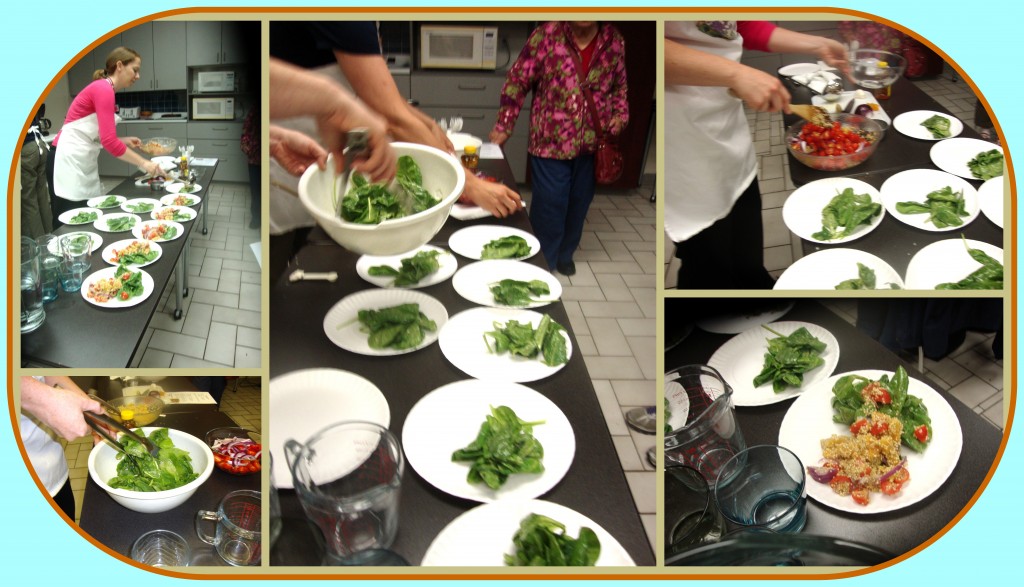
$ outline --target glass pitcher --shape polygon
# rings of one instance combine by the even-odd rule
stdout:
[[[20,259],[21,263],[20,279],[21,287],[21,306],[20,310],[21,320],[20,332],[25,333],[32,332],[41,326],[45,320],[45,316],[42,279],[38,246],[33,239],[26,237],[21,237]]]

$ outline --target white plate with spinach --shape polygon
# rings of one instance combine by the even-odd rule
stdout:
[[[117,195],[108,195],[104,196],[100,196],[89,199],[86,204],[88,207],[102,209],[117,208],[128,199],[126,197]]]
[[[464,311],[453,316],[441,331],[439,341],[442,353],[453,365],[468,375],[477,379],[516,382],[527,382],[542,379],[553,375],[563,368],[572,357],[572,344],[569,334],[563,330],[558,333],[565,340],[565,363],[549,365],[542,361],[543,353],[531,358],[507,352],[494,352],[494,339],[488,333],[507,326],[511,320],[538,330],[545,316],[532,310],[482,307]]]
[[[439,332],[448,320],[448,314],[442,303],[430,296],[416,291],[400,289],[370,289],[346,296],[332,307],[325,316],[323,323],[324,331],[330,341],[339,347],[354,353],[373,356],[387,356],[409,353],[433,344],[439,338]],[[363,311],[371,312],[363,318],[359,314]]]
[[[1005,164],[1002,147],[993,143],[979,139],[962,137],[940,141],[933,145],[929,152],[931,160],[939,169],[969,180],[985,180],[1004,174]],[[972,170],[971,162],[975,160],[988,162]],[[984,172],[980,177],[975,170]],[[995,150],[991,157],[985,156]]]
[[[422,478],[438,489],[453,496],[480,502],[536,497],[547,493],[562,479],[572,464],[576,448],[573,430],[565,415],[552,401],[536,391],[517,383],[485,381],[472,379],[447,384],[430,392],[419,400],[407,415],[402,432],[402,443],[408,462]],[[510,408],[517,418],[528,423],[543,422],[526,428],[541,446],[543,471],[538,473],[511,473],[500,487],[492,489],[484,482],[472,483],[467,479],[474,461],[453,461],[453,453],[473,443],[481,432],[481,426],[492,414],[492,408],[502,407]],[[500,430],[507,430],[512,441],[524,430],[516,426],[504,427],[492,426],[487,442],[503,437]],[[477,461],[479,470],[495,471],[491,464],[482,459]]]
[[[789,196],[783,206],[783,220],[787,227],[799,237],[812,242],[826,244],[841,244],[861,238],[875,229],[883,220],[885,212],[879,190],[863,181],[842,177],[835,177],[813,181],[800,187]],[[834,226],[825,226],[826,207],[831,208],[827,215],[839,222]],[[830,239],[822,232],[828,232],[835,237]]]
[[[141,218],[137,215],[128,213],[114,213],[112,214],[107,214],[99,218],[93,223],[93,227],[97,230],[104,232],[123,232],[131,230],[141,222]]]
[[[880,190],[883,204],[887,212],[899,221],[912,227],[931,232],[944,232],[960,230],[978,217],[980,210],[977,190],[964,179],[946,172],[932,169],[911,169],[894,174],[884,181]],[[964,215],[958,214],[961,209]],[[959,205],[953,202],[959,200]]]
[[[775,283],[774,290],[836,290],[840,284],[853,280],[865,281],[862,277],[863,271],[875,277],[875,288],[868,287],[868,283],[862,283],[862,289],[901,289],[905,286],[903,279],[893,267],[879,257],[867,252],[848,248],[830,248],[818,251],[799,259],[787,268]],[[850,286],[842,289],[855,289]]]
[[[928,110],[917,110],[901,113],[893,121],[893,125],[898,132],[910,137],[925,140],[943,140],[955,137],[961,134],[963,130],[963,123],[956,117],[952,115]],[[932,119],[937,116],[947,121],[948,127],[946,136],[936,136],[923,123]],[[935,119],[935,121],[941,124],[941,120]]]
[[[504,556],[515,552],[513,538],[519,529],[522,520],[532,514],[546,516],[564,525],[566,534],[573,538],[578,538],[582,527],[589,528],[595,533],[600,544],[600,552],[595,566],[636,566],[634,562],[623,546],[607,531],[591,519],[565,506],[542,500],[504,500],[497,503],[484,504],[461,514],[446,526],[435,538],[427,550],[421,562],[421,566],[472,567],[505,567]]]
[[[197,183],[192,184],[186,191],[184,182],[175,182],[164,185],[166,191],[172,194],[193,194],[197,193],[203,189],[203,186]]]
[[[493,225],[477,225],[458,230],[449,237],[449,248],[454,252],[471,259],[478,260],[484,259],[486,255],[507,255],[502,257],[487,257],[490,258],[506,258],[523,260],[531,257],[540,251],[540,244],[535,236],[525,231],[513,228]]]
[[[385,256],[362,255],[356,263],[357,274],[363,279],[379,287],[386,288],[394,287],[398,288],[417,289],[431,286],[445,281],[454,275],[458,266],[458,262],[455,256],[444,249],[430,245],[424,245],[411,251],[397,255]],[[426,274],[414,283],[408,283],[417,273],[418,268],[424,265],[424,261],[414,260],[415,255],[437,253],[433,258],[438,265],[435,271]],[[385,266],[394,269],[399,275],[371,275],[371,268]],[[409,260],[405,265],[410,268],[403,270],[403,260]],[[430,269],[428,264],[422,271]],[[406,279],[399,280],[402,276]]]
[[[104,215],[101,209],[84,207],[66,211],[58,216],[58,221],[67,225],[78,225],[91,224]]]
[[[101,236],[92,232],[79,231],[60,235],[49,242],[47,248],[50,253],[58,257],[62,255],[60,247],[60,242],[66,238],[82,239],[87,238],[91,239],[90,254],[100,247],[103,241]]]
[[[120,207],[124,212],[135,214],[141,214],[148,213],[160,206],[160,202],[158,200],[150,198],[139,198],[123,202]]]
[[[562,293],[562,286],[555,276],[548,271],[529,263],[511,260],[485,260],[470,264],[462,268],[455,274],[452,284],[458,294],[467,300],[485,306],[534,308],[544,306],[558,300]]]
[[[103,260],[109,264],[116,266],[123,262],[136,268],[140,268],[153,264],[162,256],[162,249],[157,242],[140,239],[125,239],[111,243],[105,247],[102,253]]]

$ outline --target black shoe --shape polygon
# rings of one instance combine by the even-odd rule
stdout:
[[[566,264],[558,264],[557,267],[558,272],[565,276],[573,276],[576,272],[576,268],[574,262],[571,261]]]

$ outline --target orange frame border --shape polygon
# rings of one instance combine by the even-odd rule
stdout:
[[[944,528],[927,541],[881,565],[834,573],[671,573],[663,566],[646,567],[641,574],[583,573],[562,574],[544,573],[531,574],[482,572],[466,573],[317,573],[313,574],[250,572],[225,574],[176,572],[144,566],[98,542],[65,516],[47,495],[50,505],[85,539],[114,558],[141,569],[165,576],[186,579],[231,580],[246,579],[271,580],[591,580],[813,580],[846,578],[864,575],[893,566],[923,550],[948,532],[974,505],[989,483],[1004,453],[1012,426],[1016,400],[1017,281],[1014,267],[1014,279],[1010,289],[1011,354],[1009,406],[1000,447],[986,476],[969,502]],[[254,16],[250,20],[264,21],[266,15],[321,14],[457,14],[461,16],[505,14],[536,14],[540,13],[649,15],[654,20],[664,20],[668,16],[715,12],[723,14],[752,13],[791,15],[813,13],[844,15],[881,23],[901,31],[920,41],[943,58],[973,90],[991,117],[999,136],[1005,136],[989,104],[970,77],[942,50],[913,31],[892,21],[866,12],[841,8],[809,7],[662,7],[527,8],[383,7],[317,8],[312,7],[222,8],[205,7],[164,11],[130,21],[104,35],[78,53],[60,70],[43,90],[31,111],[36,112],[45,97],[70,67],[109,36],[140,24],[161,18],[195,14],[225,14]],[[9,324],[13,324],[13,271],[14,181],[19,149],[14,149],[15,157],[8,176],[7,212],[9,219],[7,238],[8,253],[6,277],[11,285],[6,309]],[[13,328],[7,331],[7,381],[12,431],[18,429],[17,416],[14,410]],[[1011,217],[1017,221],[1016,185],[1010,153],[1005,149],[1004,154],[1009,164],[1006,169],[1010,183]],[[1017,227],[1015,221],[1011,228],[1010,242],[1014,261],[1017,253]],[[34,470],[28,467],[30,474],[43,495],[47,494]],[[28,464],[28,458],[19,436],[15,438],[23,460]],[[30,117],[22,128],[22,136],[29,131]]]

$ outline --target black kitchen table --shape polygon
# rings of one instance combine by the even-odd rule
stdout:
[[[185,232],[172,241],[159,241],[163,254],[158,261],[143,268],[154,280],[154,290],[147,299],[132,307],[115,309],[102,308],[85,301],[79,292],[68,293],[61,290],[57,299],[45,305],[46,319],[41,328],[21,336],[22,365],[34,364],[58,367],[81,367],[96,368],[129,366],[137,352],[146,329],[173,275],[177,275],[175,290],[178,311],[174,317],[180,318],[181,297],[187,295],[187,255],[189,239],[199,220],[181,222]],[[91,255],[91,266],[86,276],[111,265],[101,258],[102,249],[114,241],[133,238],[131,231],[114,233],[98,231],[90,224],[74,226],[64,225],[53,232],[58,235],[74,232],[89,232],[100,235],[104,241]],[[109,193],[124,196],[130,201],[137,198],[159,198],[167,194],[136,185],[137,176],[125,180]],[[206,199],[209,193],[208,183],[214,176],[217,166],[216,161],[213,166],[195,167],[198,183],[204,187],[197,195],[202,201],[192,208],[205,215]],[[138,215],[148,221],[150,214]]]
[[[359,256],[335,244],[319,229],[314,229],[309,242],[298,254],[287,272],[299,267],[308,272],[336,271],[339,279],[334,283],[319,281],[290,283],[286,275],[270,290],[271,376],[278,376],[305,368],[338,368],[361,375],[378,387],[387,399],[391,415],[390,428],[400,436],[408,412],[421,397],[442,385],[470,378],[446,360],[438,343],[405,355],[385,357],[357,355],[334,346],[323,332],[323,318],[331,307],[348,294],[374,287],[357,276],[355,265]],[[573,464],[563,479],[540,499],[558,503],[589,517],[617,538],[638,565],[654,565],[654,557],[609,434],[588,372],[561,302],[538,308],[566,327],[576,352],[561,370],[546,379],[524,384],[549,398],[563,411],[574,429],[577,447]],[[479,504],[440,492],[407,466],[402,480],[398,536],[392,548],[412,565],[418,565],[434,537],[454,518]],[[318,565],[322,556],[322,539],[307,527],[301,506],[293,490],[280,490],[284,529],[271,555],[272,565]],[[450,217],[431,243],[445,248],[452,232],[477,224],[501,225],[531,231],[525,211],[504,219],[489,218],[463,222]],[[439,300],[451,316],[477,306],[457,295],[450,280],[418,290]],[[515,188],[510,169],[504,160],[481,160],[480,170]],[[543,259],[539,253],[527,262],[543,267]],[[456,255],[460,268],[473,261]]]
[[[120,554],[130,558],[131,547],[137,538],[148,531],[159,529],[171,530],[185,538],[193,552],[190,566],[227,566],[215,551],[214,547],[203,542],[197,536],[194,525],[195,514],[200,510],[216,511],[221,499],[230,492],[240,490],[261,491],[261,475],[233,475],[215,467],[210,476],[187,501],[173,509],[163,513],[141,513],[130,510],[117,503],[90,477],[87,482],[81,510],[80,527],[100,543]],[[207,431],[218,427],[235,426],[235,422],[214,405],[202,404],[189,411],[164,414],[152,426],[172,428],[192,435],[203,440]]]
[[[802,239],[802,256],[832,248],[852,248],[872,254],[885,261],[904,278],[911,258],[925,246],[943,240],[964,237],[1004,248],[1003,230],[980,212],[975,220],[957,230],[942,232],[929,231],[908,225],[887,214],[875,229],[868,234],[853,241],[834,245],[818,243]],[[930,159],[930,150],[938,142],[908,137],[890,127],[875,153],[862,164],[845,171],[831,172],[814,170],[789,155],[791,177],[795,185],[800,186],[816,180],[834,177],[847,177],[863,181],[879,189],[886,180],[899,172],[914,169],[939,169]],[[891,99],[880,101],[881,106],[892,119],[901,113],[916,110],[936,111],[955,118],[948,110],[906,79],[902,78],[893,86]],[[812,94],[808,88],[795,84],[787,78],[783,78],[792,94],[792,103],[810,103]],[[963,131],[958,137],[978,138],[978,133],[965,123]],[[786,116],[783,121],[788,125],[800,119],[794,116]],[[981,187],[982,181],[967,179],[974,188]]]
[[[815,301],[798,300],[792,310],[778,320],[809,322],[824,327],[836,337],[841,351],[835,374],[861,369],[894,370],[902,364],[911,377],[926,382],[949,403],[959,421],[963,436],[963,449],[955,468],[942,487],[916,504],[892,512],[867,515],[857,515],[828,508],[809,498],[807,504],[807,523],[802,533],[847,539],[875,546],[898,556],[919,546],[933,537],[963,511],[983,482],[999,450],[1002,435],[997,428],[919,372],[916,368]],[[793,400],[759,407],[736,407],[736,417],[747,445],[778,444],[781,423]],[[688,364],[706,364],[715,351],[734,335],[712,333],[696,328],[677,346],[665,352],[666,372]],[[688,311],[679,306],[670,310],[666,306],[666,315],[694,315],[695,310]],[[667,300],[672,304],[688,304],[691,300]]]

